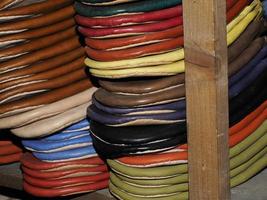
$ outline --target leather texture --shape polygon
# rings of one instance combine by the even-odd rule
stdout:
[[[121,174],[124,174],[130,176],[134,178],[139,178],[143,177],[143,179],[149,179],[149,177],[159,178],[164,176],[168,176],[170,177],[176,174],[181,174],[185,173],[186,170],[187,172],[187,164],[175,164],[166,166],[162,165],[161,165],[157,167],[145,167],[147,168],[139,167],[132,167],[124,165],[123,164],[113,160],[108,160],[108,163],[112,169],[116,170],[117,172],[121,172]],[[255,140],[257,141],[252,142],[252,145],[248,144],[244,144],[248,142],[241,142],[239,145],[240,147],[243,146],[242,148],[237,151],[237,147],[232,150],[231,149],[232,155],[234,151],[236,153],[235,157],[230,155],[231,160],[230,163],[231,169],[233,169],[238,166],[242,164],[248,160],[254,155],[258,153],[262,150],[261,147],[265,145],[264,144],[263,138],[260,136]],[[241,155],[245,155],[247,153],[248,157],[246,158],[242,158],[239,154],[241,151]],[[175,169],[176,166],[176,171],[172,171],[171,169]],[[264,131],[260,134],[264,135]],[[242,151],[243,148],[247,150]],[[261,140],[257,140],[257,139],[261,138]],[[166,171],[163,170],[165,167]],[[158,174],[157,173],[156,171],[158,171]],[[160,170],[161,173],[159,173]]]
[[[152,114],[154,113],[142,115],[143,114],[132,114],[131,116],[127,116],[123,115],[122,116],[114,115],[107,113],[104,112],[98,109],[94,106],[90,106],[87,110],[87,116],[91,119],[110,126],[116,126],[116,127],[120,126],[141,125],[165,124],[168,124],[185,121],[185,112],[174,111],[169,113],[160,113]]]
[[[5,48],[0,50],[0,59],[2,59],[6,60],[10,57],[16,56],[17,55],[24,54],[43,48],[47,47],[54,44],[58,42],[66,39],[76,34],[75,29],[74,27],[67,29],[57,33],[57,34],[40,38],[27,43],[28,44],[23,44]]]
[[[12,102],[0,105],[0,115],[1,117],[8,116],[34,109],[35,108],[40,107],[40,105],[43,105],[55,102],[62,99],[73,95],[79,92],[81,92],[85,90],[90,87],[91,87],[91,82],[87,79],[83,79],[83,80],[76,82],[71,85],[69,85],[53,90],[49,91],[33,97],[29,99],[26,99],[16,100]]]
[[[105,180],[103,181],[96,182],[92,184],[88,184],[79,186],[73,186],[64,188],[60,188],[48,189],[36,187],[31,185],[26,182],[23,183],[24,190],[31,194],[36,196],[45,197],[52,197],[65,196],[82,193],[91,192],[102,189],[106,188],[108,185],[109,180]]]
[[[67,74],[60,77],[55,78],[48,81],[44,82],[35,83],[28,85],[19,86],[13,89],[6,91],[2,92],[0,99],[0,103],[9,102],[13,101],[13,98],[16,98],[26,94],[29,92],[40,91],[40,90],[44,91],[48,91],[53,89],[60,88],[66,85],[69,85],[78,81],[86,78],[87,77],[85,73],[82,69],[79,69],[75,71]]]
[[[264,86],[265,84],[265,77],[264,79],[266,73],[264,73],[257,77],[257,80],[253,82],[250,86],[245,89],[237,96],[231,100],[230,101],[230,124],[234,124],[235,123],[244,117],[249,112],[254,109],[258,106],[263,102],[265,97],[266,99]],[[180,106],[184,107],[185,105],[184,100],[181,100],[180,105]],[[238,82],[234,85],[238,85],[235,87],[240,87]],[[254,96],[256,98],[253,98],[253,94]]]
[[[239,71],[241,67],[248,63],[260,50],[264,45],[265,43],[265,41],[263,37],[259,37],[259,38],[254,39],[249,46],[242,51],[228,66],[228,74],[231,76],[235,74]],[[231,47],[227,50],[230,51],[231,51]]]
[[[22,140],[22,144],[23,144],[25,148],[33,152],[48,153],[58,152],[75,149],[78,148],[92,145],[92,140],[90,136],[88,131],[89,127],[86,128],[88,129],[81,131],[65,132],[61,131],[54,134],[53,135],[42,138],[27,140]],[[77,125],[78,125],[82,122],[78,122]]]
[[[135,47],[121,50],[105,51],[100,50],[96,50],[87,46],[85,49],[88,56],[93,59],[95,60],[102,61],[108,61],[119,60],[135,58],[149,55],[158,54],[171,51],[176,49],[183,45],[183,37],[177,37],[179,38],[174,38],[171,40],[163,41],[159,43],[154,44],[150,44],[143,46],[139,47]]]
[[[13,144],[9,145],[0,145],[0,156],[3,156],[13,154],[22,152],[22,149],[19,147]]]
[[[172,85],[176,84],[180,84],[184,83],[184,74],[177,74],[179,75],[162,78],[152,78],[143,80],[135,81],[126,81],[120,80],[116,81],[116,80],[111,81],[107,80],[101,80],[100,78],[99,82],[100,86],[109,91],[114,92],[128,92],[134,94],[139,94],[153,91],[162,89],[166,86],[167,88],[165,81],[173,81]],[[256,39],[237,57],[228,65],[228,72],[229,76],[231,76],[236,73],[258,53],[263,46],[265,42],[263,37],[261,37]],[[238,50],[239,49],[232,50],[232,48],[236,47],[231,45],[228,50],[231,52],[237,52]],[[239,39],[238,38],[237,42],[244,42]],[[174,80],[177,76],[177,80],[175,83]],[[231,79],[229,83],[232,83]]]
[[[59,42],[55,45],[47,47],[38,51],[33,52],[31,55],[26,54],[14,59],[3,62],[0,65],[0,74],[10,71],[15,70],[24,66],[25,67],[31,64],[40,60],[50,58],[54,56],[56,56],[68,51],[79,47],[80,45],[79,40],[77,36],[73,36],[67,40]]]
[[[29,124],[34,125],[44,120],[55,120],[65,114],[73,113],[73,119],[63,117],[57,127],[53,126],[47,131],[43,125],[43,132],[39,132],[39,136],[50,134],[82,119],[85,115],[82,113],[77,114],[90,99],[85,103],[86,95],[90,96],[93,91],[85,94],[91,86],[91,84],[82,68],[84,67],[83,61],[84,51],[75,30],[73,1],[67,0],[61,0],[55,3],[50,0],[46,1],[24,2],[19,6],[10,8],[0,12],[0,17],[8,17],[25,16],[18,20],[11,23],[1,23],[0,30],[4,32],[1,36],[0,43],[2,50],[0,50],[0,80],[1,84],[0,93],[1,120],[5,122],[5,128],[26,128]],[[82,92],[84,97],[75,102],[73,96],[77,95]],[[33,132],[25,137],[33,137]],[[64,103],[64,106],[59,106],[60,103]]]
[[[247,97],[245,98],[241,96],[240,99],[247,99],[249,102],[249,98]],[[263,78],[259,78],[258,81],[260,82],[261,79],[262,81],[267,79]],[[248,91],[244,91],[243,94],[248,94]],[[248,114],[243,115],[245,114],[241,115],[244,117]],[[230,105],[230,112],[231,110],[231,103]],[[242,111],[240,112],[244,112],[243,108],[242,110],[241,108]],[[231,121],[231,116],[230,118],[230,123]],[[260,87],[256,87],[259,88],[260,91]],[[263,101],[265,100],[261,100],[261,102]],[[118,130],[118,126],[116,129]],[[265,85],[264,83],[262,86]],[[241,117],[240,114],[239,117]],[[99,132],[102,133],[102,132],[103,131]],[[266,95],[265,98],[266,100]],[[93,127],[92,125],[91,128]],[[109,131],[104,131],[107,132]],[[252,94],[251,92],[250,94]],[[234,116],[236,116],[235,114]],[[255,104],[254,105],[255,107]]]
[[[48,74],[49,70],[51,70],[59,68],[64,66],[68,66],[68,64],[72,64],[71,60],[72,61],[73,61],[78,58],[83,56],[84,52],[82,48],[78,46],[78,48],[67,50],[68,52],[64,53],[66,54],[61,54],[54,57],[43,60],[44,62],[39,63],[35,63],[27,67],[18,69],[2,74],[0,74],[0,79],[1,83],[4,83],[15,80],[19,82],[16,83],[20,83],[20,79],[24,79],[31,81],[29,80],[33,81],[37,79],[31,79],[34,74],[35,76],[35,73],[37,77],[41,72],[47,72]],[[28,79],[26,75],[29,75],[30,80]],[[10,86],[9,84],[7,87]]]
[[[33,152],[33,155],[37,158],[43,161],[48,162],[55,162],[62,161],[75,160],[87,158],[94,157],[97,155],[95,150],[93,146],[91,145],[89,146],[76,148],[76,149],[60,151],[60,152],[45,153]]]
[[[75,18],[76,21],[79,25],[87,27],[112,27],[129,25],[136,24],[140,24],[152,21],[159,21],[171,18],[177,16],[181,16],[182,12],[182,5],[178,5],[173,7],[156,11],[149,12],[137,14],[125,15],[114,16],[101,18],[87,17],[82,16],[80,15],[76,15]]]
[[[236,84],[231,87],[231,91],[229,93],[229,97],[232,98],[236,96],[242,91],[254,82],[262,73],[266,73],[267,65],[267,60],[266,58],[257,63],[257,64],[246,76],[241,78],[238,82],[238,84]]]
[[[80,193],[106,188],[108,184],[109,175],[107,166],[105,165],[104,161],[97,156],[91,143],[91,139],[88,130],[90,123],[88,120],[84,119],[66,128],[55,134],[41,138],[32,140],[23,140],[23,145],[34,153],[28,153],[24,154],[21,160],[24,180],[23,184],[27,187],[26,191],[31,194],[41,197],[55,197],[71,195],[77,192]]]
[[[170,103],[159,105],[142,107],[132,108],[117,108],[104,105],[99,102],[94,98],[92,99],[92,103],[97,109],[102,111],[106,113],[117,115],[124,115],[129,116],[141,114],[141,115],[145,115],[163,113],[170,113],[176,111],[184,111],[185,109],[185,103],[184,105],[183,101],[176,101],[172,103]]]
[[[98,1],[92,3],[100,3],[97,8],[83,2],[75,4],[79,14],[76,18],[86,39],[86,49],[88,57],[85,62],[89,68],[91,75],[102,78],[99,82],[101,87],[93,97],[93,105],[89,107],[87,113],[93,120],[90,126],[92,138],[97,152],[105,158],[109,158],[107,162],[111,169],[110,192],[120,199],[138,200],[143,199],[188,199],[187,145],[182,142],[182,136],[186,131],[169,136],[166,131],[162,131],[157,137],[157,130],[168,125],[156,125],[170,119],[169,116],[175,115],[174,119],[178,120],[182,113],[185,118],[184,65],[184,54],[177,51],[182,51],[183,43],[182,23],[175,27],[154,32],[140,32],[143,34],[131,36],[136,32],[131,30],[116,35],[115,31],[144,26],[144,21],[134,22],[134,16],[137,21],[139,16],[149,14],[150,10],[139,14],[115,10],[124,6],[137,5],[142,2],[145,6],[144,1],[116,5],[109,7]],[[242,0],[228,0],[227,5],[227,40],[229,59],[229,82],[230,126],[235,127],[242,127],[230,134],[229,146],[230,146],[231,187],[235,186],[243,182],[266,166],[263,156],[266,152],[264,135],[266,128],[264,106],[251,117],[250,113],[266,102],[266,88],[265,39],[258,37],[264,30],[263,22],[260,18],[261,12],[260,1]],[[179,97],[175,99],[169,96],[173,86],[180,84]],[[166,78],[161,77],[180,74],[179,82],[168,82],[173,76]],[[179,43],[171,48],[164,50],[163,45],[170,44],[175,45],[179,37]],[[166,19],[151,22],[160,24]],[[176,61],[169,55],[175,52]],[[176,130],[185,129],[185,124],[180,123],[181,128]],[[128,21],[122,21],[123,15]],[[143,132],[146,128],[149,132]]]
[[[159,0],[146,0],[142,1],[139,1],[126,3],[112,6],[104,7],[99,7],[96,9],[92,6],[88,6],[77,1],[76,1],[74,6],[75,6],[76,11],[81,15],[88,17],[118,15],[116,14],[129,13],[147,12],[150,11],[159,10],[177,5],[177,4],[181,4],[181,0],[175,0],[165,1],[163,2]]]
[[[182,18],[180,15],[179,17],[175,17],[161,21],[153,23],[141,24],[128,26],[109,28],[105,28],[97,29],[79,26],[78,29],[79,32],[86,37],[101,38],[109,38],[118,37],[122,36],[135,35],[152,32],[159,31],[177,26],[178,26],[182,24]]]
[[[22,165],[30,169],[40,171],[56,171],[66,169],[71,169],[95,166],[101,165],[105,164],[103,163],[105,162],[98,157],[93,157],[91,158],[78,160],[61,162],[44,162],[34,157],[31,153],[27,152],[28,153],[24,153],[21,159],[21,161]]]
[[[54,134],[53,134],[40,139],[40,141],[47,142],[53,142],[69,140],[75,139],[88,135],[89,125],[86,129],[78,131],[76,130],[67,132],[66,133],[64,128],[62,131],[55,132]],[[72,125],[80,124],[80,122],[76,123]]]
[[[257,170],[261,169],[267,164],[261,158],[266,152],[266,148],[263,150],[261,150],[264,145],[263,137],[266,130],[266,124],[265,122],[254,132],[250,132],[248,137],[237,145],[231,148],[230,152],[231,164],[231,177],[239,177],[231,179],[231,186],[235,186],[247,180],[251,175],[244,175],[243,171],[244,167],[247,169],[251,170],[249,174],[252,172],[252,174],[257,173]],[[150,184],[151,188],[155,186],[162,187],[166,186],[169,184],[180,184],[175,187],[178,190],[186,191],[187,186],[181,184],[186,182],[188,178],[187,174],[184,174],[184,169],[186,169],[183,164],[176,165],[168,160],[168,164],[175,165],[177,170],[181,173],[176,176],[172,176],[169,178],[159,179],[154,174],[161,174],[167,171],[168,169],[171,174],[171,168],[167,165],[165,169],[162,164],[157,170],[164,169],[164,172],[158,171],[148,177],[147,174],[154,170],[155,170],[155,166],[146,166],[149,171],[144,170],[143,165],[141,166],[130,167],[124,168],[125,165],[119,165],[113,161],[109,160],[107,161],[116,173],[116,177],[117,176],[128,183],[132,183],[136,186],[146,187],[147,190],[131,190],[134,188],[128,187],[124,187],[128,184],[121,185],[122,188],[126,189],[128,195],[134,192],[135,195],[145,196],[154,190],[150,190]],[[144,155],[140,156],[128,157],[134,161],[138,161],[145,162],[153,157],[148,155]],[[113,182],[120,185],[113,176]],[[242,157],[238,157],[240,153],[247,156]],[[145,158],[142,161],[137,158],[141,157]],[[123,174],[123,176],[117,174],[118,173]],[[245,150],[247,148],[246,152],[241,152]],[[142,191],[145,193],[138,193]],[[157,154],[153,155],[157,157]],[[255,165],[259,167],[255,167]],[[239,132],[242,133],[243,131]],[[245,177],[247,178],[240,178]]]
[[[147,35],[149,34],[144,34],[146,35],[123,38],[113,39],[103,41],[102,44],[101,41],[102,40],[95,40],[90,38],[86,38],[87,41],[87,45],[91,46],[91,44],[93,48],[100,48],[107,49],[111,48],[111,45],[119,45],[121,42],[128,43],[133,40],[135,42],[131,45],[135,45],[139,44],[137,42],[138,37],[139,39],[143,39],[148,37]],[[233,12],[234,13],[237,15],[239,10],[234,9],[229,11],[228,10],[229,16],[230,18]],[[114,17],[114,21],[116,19],[120,19],[120,16],[116,17]],[[107,20],[107,19],[106,17],[101,21],[106,22]],[[179,30],[177,30],[176,34],[181,33],[183,33]],[[240,4],[238,3],[234,5],[237,5],[240,9]],[[249,1],[240,0],[243,2],[244,2],[248,3]],[[97,18],[94,20],[98,20],[100,21],[102,19]],[[122,18],[124,19],[128,17],[128,15],[124,17]],[[85,17],[81,19],[85,19],[81,21],[84,21],[85,21],[86,18]],[[112,20],[113,27],[115,22],[113,21]],[[86,25],[85,22],[84,23],[80,22],[83,24],[81,25]],[[130,15],[130,17],[134,17],[134,15]],[[78,24],[79,22],[79,15],[78,18]],[[153,33],[150,35],[156,35]],[[160,32],[155,34],[158,35]],[[164,30],[162,33],[163,33],[166,31]],[[111,19],[113,19],[112,16]],[[173,9],[175,8],[170,8]],[[236,21],[235,19],[234,21]],[[100,46],[100,42],[101,44]],[[242,9],[242,6],[241,7]],[[98,46],[95,46],[96,45]],[[110,46],[107,46],[108,45]]]
[[[69,18],[64,20],[47,26],[34,29],[16,33],[2,36],[0,38],[0,45],[1,47],[5,47],[12,44],[18,44],[27,41],[31,39],[35,39],[40,37],[49,35],[65,29],[70,27],[74,25],[75,23],[74,19],[73,18]]]
[[[185,126],[185,122],[178,123],[167,125],[161,125],[139,126],[133,127],[129,126],[123,127],[117,127],[105,126],[105,125],[95,121],[91,122],[90,130],[98,137],[110,143],[119,144],[125,144],[138,146],[136,145],[144,143],[149,143],[156,140],[161,140],[165,138],[175,137],[175,136],[180,134],[182,135],[186,132]]]
[[[19,161],[22,155],[22,152],[18,152],[18,153],[11,154],[2,156],[0,156],[0,164],[8,164],[12,163],[17,162]]]
[[[41,138],[27,140],[27,139],[22,140],[22,144],[23,144],[25,148],[32,152],[35,157],[41,160],[52,162],[68,160],[76,160],[80,157],[86,158],[86,157],[91,157],[96,154],[92,145],[92,140],[90,136],[88,129],[89,129],[88,125],[86,130],[80,131],[66,132],[60,131],[55,134]],[[83,122],[78,122],[77,125],[78,126],[83,124]],[[66,125],[64,125],[61,129]]]
[[[106,69],[102,70],[102,69],[91,68],[90,71],[93,76],[102,78],[113,79],[125,78],[134,77],[149,77],[162,76],[166,76],[175,75],[179,73],[183,73],[185,69],[184,68],[184,60],[183,60],[168,64],[163,64],[161,65],[144,67],[144,66],[140,67],[125,69]]]
[[[90,72],[95,76],[106,78],[124,78],[134,76],[145,76],[168,75],[173,75],[184,71],[184,66],[183,62],[177,63],[174,65],[166,65],[150,67],[145,66],[141,64],[132,62],[139,62],[134,59],[130,60],[125,60],[106,62],[100,62],[92,60],[88,58],[86,60],[86,64],[91,67]],[[255,20],[250,24],[246,30],[239,39],[238,38],[238,33],[229,35],[229,45],[233,40],[238,39],[234,42],[241,41],[248,41],[246,42],[240,42],[241,44],[235,45],[235,43],[231,45],[228,53],[232,55],[230,57],[228,62],[232,62],[234,57],[235,59],[249,44],[262,29],[262,26],[259,26],[259,24],[262,24],[262,21]],[[237,28],[231,31],[243,31],[239,27],[235,27]],[[127,62],[128,64],[127,69],[123,69],[123,65]],[[148,56],[141,59],[147,58],[156,59],[156,58]],[[241,24],[243,29],[248,25],[245,24]],[[249,39],[245,40],[244,38]],[[142,68],[139,67],[142,66]],[[150,65],[149,61],[148,62]],[[115,67],[112,66],[117,66]]]
[[[50,162],[64,161],[82,159],[87,158],[94,157],[97,155],[93,146],[91,145],[89,145],[85,147],[81,147],[74,149],[69,150],[65,150],[58,152],[45,153],[37,152],[33,152],[33,155],[37,158],[43,161]]]
[[[9,132],[4,130],[1,131],[0,140],[0,165],[6,164],[10,164],[16,162],[18,162],[22,154],[23,149],[22,148],[18,141],[15,141],[13,137],[10,137]]]
[[[97,165],[99,166],[94,166],[81,168],[67,169],[63,170],[49,171],[42,171],[30,169],[24,166],[22,166],[23,172],[26,174],[36,178],[49,179],[62,179],[72,177],[80,177],[86,175],[94,175],[99,174],[102,172],[107,172],[107,166],[105,165]]]
[[[254,38],[262,32],[263,28],[263,21],[261,20],[254,20],[247,28],[239,37],[239,40],[242,41],[247,41],[238,43],[238,40],[231,44],[232,48],[233,46],[232,50],[230,49],[229,48],[228,55],[228,62],[232,62],[240,53],[238,52],[243,52],[241,51],[248,47],[248,45],[252,42]],[[235,51],[236,49],[240,49],[240,51]]]
[[[23,140],[22,143],[26,149],[27,149],[34,152],[48,153],[52,152],[56,152],[73,149],[79,147],[84,147],[92,144],[92,141],[90,137],[89,136],[89,132],[87,135],[81,136],[77,136],[77,138],[69,139],[62,141],[54,141],[34,140]]]
[[[104,6],[109,5],[113,5],[123,3],[135,1],[137,0],[105,0],[101,1],[95,0],[89,1],[91,0],[86,0],[81,2],[87,5]]]
[[[35,158],[30,154],[25,154],[27,155],[23,155],[22,160],[23,165],[22,167],[24,174],[24,184],[28,184],[30,190],[26,191],[36,196],[51,197],[63,196],[70,195],[78,191],[78,193],[91,191],[107,187],[108,180],[109,176],[106,165],[103,165],[103,161],[102,161],[97,157],[89,159],[70,161],[65,162],[49,163],[40,161]],[[33,167],[38,168],[38,169],[33,169],[25,167],[24,163]],[[37,170],[40,168],[48,170],[50,171]],[[42,192],[40,194],[34,192],[34,191]],[[102,163],[99,165],[95,165],[95,163]],[[34,190],[30,189],[34,188]]]
[[[229,83],[231,85],[235,84],[236,83],[246,76],[247,76],[249,72],[253,73],[257,73],[253,70],[260,70],[260,69],[262,66],[264,71],[264,65],[267,53],[267,46],[265,45],[255,56],[254,54],[254,58],[250,59],[250,61],[245,65],[235,74],[230,78]],[[258,69],[255,69],[256,68]]]
[[[86,58],[85,63],[86,65],[92,67],[90,68],[102,69],[100,70],[107,69],[119,69],[136,68],[163,64],[167,64],[184,59],[184,51],[183,49],[179,49],[174,51],[157,55],[146,56],[144,57],[132,59],[128,59],[117,61],[102,62],[93,60],[94,59]]]
[[[181,173],[177,176],[173,176],[162,181],[157,182],[158,178],[152,175],[151,173],[150,177],[154,180],[147,180],[148,177],[141,177],[145,173],[150,173],[153,169],[155,173],[157,168],[147,168],[147,170],[142,168],[130,167],[126,167],[116,162],[109,160],[109,164],[112,166],[116,173],[125,174],[126,178],[123,176],[119,176],[125,181],[131,183],[135,183],[135,186],[144,186],[148,190],[137,190],[133,187],[127,187],[126,182],[124,185],[120,184],[120,180],[114,179],[111,174],[111,178],[113,181],[113,183],[118,185],[130,194],[134,194],[142,196],[152,195],[154,194],[150,194],[158,191],[153,191],[153,185],[161,184],[163,185],[158,187],[163,187],[170,184],[172,185],[176,183],[181,184],[175,187],[179,192],[183,191],[187,191],[187,185],[183,185],[180,183],[186,183],[188,178],[187,174],[184,174],[184,170],[186,170],[185,164],[176,165],[176,169]],[[231,180],[231,187],[235,186],[247,180],[252,175],[250,174],[252,171],[252,174],[257,173],[257,171],[263,168],[266,163],[260,158],[265,154],[266,150],[261,150],[261,145],[265,144],[261,140],[257,140],[262,137],[255,138],[256,142],[254,144],[250,140],[250,145],[247,141],[252,138],[248,138],[246,142],[242,142],[239,147],[233,148],[230,154],[235,152],[237,156],[231,158],[230,165],[231,170],[230,174],[232,179]],[[165,171],[169,170],[168,176],[171,174],[171,170],[170,166],[160,166],[158,170],[164,169],[163,167],[165,167]],[[245,152],[242,152],[241,155],[248,155],[248,157],[240,157],[240,147],[246,149]],[[133,174],[134,170],[139,173],[139,180],[131,179],[137,176]],[[249,175],[244,175],[244,168],[251,170]],[[249,173],[246,170],[245,173]],[[165,173],[161,171],[160,173]],[[151,184],[151,187],[148,185]]]
[[[94,98],[101,103],[108,106],[113,107],[141,107],[147,105],[155,105],[174,101],[184,96],[184,91],[183,93],[180,87],[167,90],[165,90],[155,93],[148,94],[144,94],[140,96],[114,93],[109,92],[103,89],[99,89],[94,95]],[[257,60],[257,56],[254,62],[258,62],[257,67],[254,67],[250,72],[248,77],[244,76],[237,82],[233,85],[230,86],[229,91],[230,91],[229,96],[231,99],[237,95],[250,85],[251,85],[254,80],[259,77],[261,73],[266,74],[262,72],[264,72],[266,67],[265,60]],[[176,91],[174,96],[171,95],[171,91]],[[253,61],[251,66],[255,66],[255,64],[253,64]],[[178,91],[182,92],[180,96]],[[250,65],[251,63],[247,63]]]
[[[90,125],[89,121],[86,119],[83,120],[78,123],[72,124],[71,126],[67,127],[63,130],[64,133],[73,132],[84,130],[88,129]]]
[[[5,35],[9,33],[16,33],[16,32],[30,29],[37,28],[55,23],[66,19],[69,18],[75,14],[73,6],[67,6],[55,12],[50,13],[33,18],[28,19],[21,21],[20,21],[13,23],[1,24],[0,27],[0,31],[1,35]]]
[[[88,176],[78,177],[66,178],[62,180],[45,180],[29,176],[26,174],[23,175],[24,178],[26,182],[36,187],[45,188],[55,188],[70,187],[75,185],[79,185],[77,186],[92,184],[101,181],[108,180],[109,176],[109,173],[105,172],[107,173],[102,173],[98,175],[94,175]]]
[[[122,94],[112,93],[105,90],[101,88],[97,90],[94,94],[94,98],[95,98],[100,102],[105,105],[107,105],[113,107],[119,107],[123,108],[132,107],[142,107],[152,105],[158,105],[160,104],[173,102],[178,100],[179,98],[184,97],[185,91],[184,92],[184,87],[177,86],[175,87],[157,92],[139,95],[132,95]]]
[[[105,50],[122,49],[126,49],[130,47],[134,47],[139,46],[146,44],[151,44],[160,42],[166,40],[181,36],[183,35],[183,27],[181,26],[176,26],[176,27],[164,30],[151,33],[148,33],[140,35],[134,36],[130,36],[118,38],[113,38],[102,40],[104,39],[98,39],[86,37],[85,39],[86,45],[92,48],[100,50]]]
[[[0,10],[4,10],[9,8],[22,2],[24,0],[2,0],[0,4]]]
[[[46,1],[34,3],[30,4],[31,5],[22,6],[6,10],[2,10],[0,14],[0,20],[2,17],[13,16],[11,17],[16,16],[30,15],[37,14],[48,13],[54,11],[71,4],[73,2],[70,0],[61,0],[54,2],[56,1],[50,0],[46,0]]]
[[[12,129],[11,132],[16,135],[23,138],[28,138],[39,137],[49,135],[53,133],[62,129],[63,128],[73,124],[82,120],[86,117],[86,109],[90,104],[91,103],[86,103],[84,104],[83,104],[68,110],[52,117],[41,120],[38,121],[18,128]],[[48,127],[47,124],[51,124]]]
[[[75,71],[84,67],[83,63],[84,59],[84,57],[80,57],[62,66],[58,66],[54,69],[52,69],[42,72],[34,74],[28,74],[28,76],[24,77],[25,76],[20,77],[19,78],[17,74],[17,79],[14,78],[13,80],[11,79],[1,83],[0,90],[1,92],[9,90],[26,84],[29,85],[35,83],[47,81],[51,79],[56,78]],[[29,71],[28,67],[26,71]],[[17,71],[18,70],[14,71],[17,72]],[[4,77],[7,78],[7,76]]]
[[[186,135],[180,135],[162,140],[158,141],[154,141],[151,143],[146,143],[137,145],[139,146],[128,145],[128,146],[124,145],[120,145],[112,143],[112,144],[106,142],[101,139],[97,138],[94,134],[92,134],[92,138],[95,146],[95,148],[98,153],[105,158],[117,158],[123,156],[130,155],[143,154],[147,154],[151,153],[158,152],[170,149],[180,144],[183,144],[186,140]]]
[[[120,158],[116,161],[128,166],[139,167],[152,167],[162,165],[171,165],[176,164],[183,163],[187,162],[188,156],[187,149],[183,149],[177,146],[177,148],[157,154],[135,156],[133,157],[126,157]],[[236,149],[231,151],[231,157],[238,154],[243,149],[236,150],[241,147],[234,147],[240,143],[248,143],[250,146],[256,140],[260,138],[264,135],[264,129],[265,131],[264,125],[265,121],[264,116],[266,116],[266,106],[265,110],[261,113],[251,122],[246,125],[248,126],[244,128],[232,135],[230,135],[229,142],[229,147]]]
[[[244,92],[239,95],[240,98],[237,100],[236,98],[235,104],[231,113],[229,114],[232,114],[232,116],[230,119],[230,125],[236,124],[238,122],[245,116],[249,113],[251,112],[265,101],[267,96],[267,91],[266,89],[261,87],[260,85],[260,81],[257,81],[256,83],[249,87],[246,91],[247,93]],[[241,99],[245,98],[248,100],[243,100]],[[241,110],[239,106],[243,106]],[[253,94],[253,89],[254,91],[254,97]],[[249,102],[248,99],[251,99]],[[235,109],[236,112],[234,112]],[[234,113],[233,115],[232,112]]]
[[[162,90],[166,88],[175,86],[184,83],[184,74],[178,74],[174,76],[145,79],[146,80],[127,81],[123,80],[113,81],[103,79],[99,79],[99,83],[101,87],[110,92],[117,93],[118,93],[141,94],[154,92]]]
[[[77,15],[76,20],[80,25],[90,27],[98,26],[103,27],[113,27],[105,30],[106,35],[111,36],[109,35],[113,35],[116,31],[116,34],[123,34],[124,29],[128,31],[127,33],[135,33],[138,29],[142,30],[141,27],[146,27],[144,26],[139,26],[138,28],[134,26],[125,27],[121,28],[113,28],[120,25],[128,24],[126,23],[134,24],[138,22],[140,23],[147,22],[142,20],[152,21],[157,21],[167,19],[176,15],[170,15],[173,13],[178,14],[180,17],[182,12],[181,9],[181,5],[167,9],[158,11],[154,11],[154,12],[136,15],[117,16],[109,18],[91,18],[86,18],[82,16],[78,16]],[[102,37],[104,33],[103,29],[88,29],[90,28],[85,29],[81,27],[80,29],[81,33],[82,33],[88,37]],[[228,17],[228,21],[231,21],[248,3],[248,1],[243,1],[237,4],[239,6],[234,6],[229,12]],[[146,17],[149,16],[154,16],[158,13],[159,18]],[[153,31],[153,27],[151,26],[147,26],[149,31]],[[100,35],[92,35],[96,33]],[[165,14],[166,12],[167,16],[165,18]]]

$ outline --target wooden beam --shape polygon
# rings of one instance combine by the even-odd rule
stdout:
[[[226,23],[226,0],[183,0],[184,29],[185,45],[186,79],[187,117],[189,154],[189,192],[190,200],[230,200],[229,171],[228,127],[228,88],[227,65]]]

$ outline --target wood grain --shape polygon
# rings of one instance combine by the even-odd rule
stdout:
[[[183,4],[185,48],[186,74],[187,123],[188,129],[189,157],[189,192],[190,200],[225,200],[230,199],[229,174],[229,161],[228,156],[229,152],[228,145],[228,89],[227,66],[226,22],[226,1],[218,0],[184,0]]]

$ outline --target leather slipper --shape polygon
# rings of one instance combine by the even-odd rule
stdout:
[[[65,127],[66,127],[74,123],[78,122],[86,117],[86,108],[89,106],[90,102],[89,102],[76,107],[71,109],[67,111],[46,119],[40,120],[31,124],[27,125],[17,128],[11,130],[12,133],[20,137],[27,138],[40,137],[49,135],[58,131]],[[48,128],[47,124],[51,124]]]
[[[87,116],[91,119],[99,122],[109,126],[117,126],[115,127],[124,126],[147,125],[162,124],[168,124],[180,122],[185,121],[185,112],[173,111],[175,112],[165,113],[158,113],[152,114],[154,113],[143,115],[133,115],[129,116],[123,115],[113,115],[102,111],[98,109],[94,106],[92,105],[88,107],[87,112]]]
[[[98,165],[100,166],[88,167],[80,168],[63,170],[51,171],[41,171],[30,169],[24,166],[22,166],[22,169],[24,173],[32,177],[42,179],[49,179],[53,180],[58,179],[62,179],[76,177],[81,177],[93,175],[97,175],[107,171],[107,169],[108,169],[106,165]]]
[[[107,17],[102,18],[86,17],[80,15],[76,15],[75,18],[76,22],[80,25],[86,27],[96,27],[94,28],[103,27],[113,27],[129,25],[136,24],[140,24],[153,21],[159,21],[171,18],[177,16],[181,16],[182,14],[182,5],[178,5],[173,7],[159,10],[158,11],[154,11],[137,14],[126,15],[122,15]]]
[[[65,150],[57,152],[44,153],[38,152],[33,152],[33,155],[37,158],[43,161],[50,162],[66,161],[82,159],[87,158],[94,157],[96,156],[96,152],[93,146],[92,145],[88,145],[84,147],[81,147],[69,150]]]
[[[28,153],[24,153],[20,160],[23,166],[28,167],[26,168],[38,171],[54,171],[71,169],[84,168],[88,167],[92,167],[100,165],[104,165],[104,161],[102,160],[98,157],[90,157],[92,158],[78,160],[61,162],[44,162],[36,158],[31,154],[33,153],[26,152]]]
[[[58,188],[48,189],[36,187],[24,182],[23,185],[24,190],[31,194],[35,196],[42,197],[52,197],[65,196],[82,193],[95,191],[98,190],[106,188],[108,185],[108,180],[104,180],[104,181],[95,182],[95,183],[87,185],[75,186],[63,188]]]
[[[108,180],[109,178],[109,173],[107,172],[106,172],[99,174],[95,175],[87,176],[76,177],[68,178],[53,180],[40,179],[38,178],[32,177],[26,174],[23,175],[24,181],[36,187],[45,188],[59,188],[75,186],[86,185],[94,183],[99,181]]]
[[[87,146],[90,145],[92,145],[92,140],[89,134],[81,137],[59,141],[55,141],[35,140],[22,140],[22,143],[26,149],[27,149],[34,152],[47,153],[60,152],[62,151],[74,149]]]
[[[139,1],[138,1],[121,4],[116,5],[112,5],[107,7],[104,6],[100,7],[89,6],[76,1],[74,5],[77,13],[83,16],[89,17],[104,16],[108,16],[120,14],[125,13],[132,13],[147,12],[152,11],[159,10],[170,7],[175,6],[179,4],[181,4],[181,0],[172,0],[165,2],[163,2],[159,0],[145,0],[141,2]]]

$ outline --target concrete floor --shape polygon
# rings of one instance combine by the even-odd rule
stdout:
[[[267,200],[267,169],[265,169],[265,170],[245,183],[232,189],[231,192],[232,200]],[[18,200],[20,199],[11,198],[1,195],[1,190],[0,193],[0,200]],[[100,192],[105,195],[110,197],[107,190],[104,190]]]
[[[251,179],[245,183],[236,187],[232,189],[231,194],[232,192],[232,200],[267,200],[267,169],[266,169],[260,173],[256,176]]]

